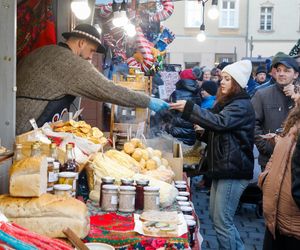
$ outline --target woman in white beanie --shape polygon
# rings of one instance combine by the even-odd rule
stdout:
[[[213,221],[219,244],[219,249],[245,249],[237,229],[234,224],[233,220],[239,201],[240,197],[253,175],[253,170],[254,160],[253,153],[254,137],[255,113],[250,101],[250,98],[244,89],[246,86],[252,70],[252,66],[250,60],[242,60],[227,66],[223,69],[221,75],[222,79],[218,90],[216,103],[212,110],[203,109],[191,102],[180,100],[175,103],[170,104],[170,108],[183,112],[182,117],[187,120],[204,128],[206,131],[203,138],[207,143],[208,150],[207,159],[209,169],[208,173],[212,179],[212,186],[210,196],[210,215]]]

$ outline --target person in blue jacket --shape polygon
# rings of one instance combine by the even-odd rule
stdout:
[[[215,103],[218,87],[215,81],[204,81],[201,87],[201,95],[202,97],[201,108],[207,109],[211,109]]]

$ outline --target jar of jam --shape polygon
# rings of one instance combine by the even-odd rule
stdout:
[[[47,171],[47,192],[49,188],[49,191],[53,190],[53,186],[54,186],[56,179],[55,181],[54,168],[54,159],[50,157],[45,158],[47,159],[47,166],[48,164]]]
[[[187,182],[186,181],[178,180],[179,181],[175,181],[175,185],[187,185]]]
[[[57,195],[67,196],[71,197],[72,195],[72,186],[67,184],[56,184],[56,186],[55,184],[53,188],[54,190],[54,194]]]
[[[191,206],[190,202],[186,201],[178,201],[178,205],[181,206]]]
[[[190,197],[190,193],[188,192],[179,192],[178,195],[183,197],[187,197],[189,201]]]
[[[134,181],[135,180],[131,179],[122,178],[121,181],[121,186],[134,186]]]
[[[72,197],[75,197],[76,195],[76,190],[77,186],[76,185],[76,181],[77,173],[73,172],[60,172],[58,175],[58,183],[60,184],[64,184],[71,185],[72,187]]]
[[[184,215],[192,215],[193,208],[190,206],[180,206],[180,209]]]
[[[113,177],[112,177],[106,176],[108,177],[102,177],[101,180],[100,193],[99,206],[102,207],[102,198],[103,194],[102,193],[103,189],[103,185],[110,185],[114,184],[115,180]]]
[[[159,192],[160,188],[158,187],[153,187],[148,186],[144,187],[144,211],[151,210],[159,210],[159,202],[160,204],[159,196]]]
[[[138,210],[143,210],[144,208],[144,187],[148,186],[149,184],[149,180],[137,180],[136,183],[136,190],[135,205],[135,209]]]
[[[107,211],[113,212],[117,211],[118,199],[118,187],[115,185],[103,185],[102,190],[102,203],[101,210],[109,212]]]
[[[195,239],[196,225],[196,221],[194,220],[188,220],[186,221],[188,228],[188,238],[190,247],[193,247],[195,244]]]
[[[121,212],[128,212],[130,213],[135,211],[135,200],[136,188],[133,186],[120,186],[119,197],[119,209],[117,209]]]
[[[188,198],[183,196],[176,196],[176,198],[177,202],[182,201],[188,201]]]
[[[176,184],[175,186],[179,192],[186,192],[187,190],[187,185],[183,184]]]
[[[185,220],[185,221],[190,220],[195,220],[195,217],[191,215],[183,215]]]

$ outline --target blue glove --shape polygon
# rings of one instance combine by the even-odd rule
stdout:
[[[166,102],[160,99],[156,98],[151,98],[149,104],[148,108],[149,107],[152,110],[156,112],[159,112],[160,110],[167,109],[169,108],[169,104]]]

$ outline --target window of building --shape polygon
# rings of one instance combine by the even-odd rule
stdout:
[[[239,22],[239,0],[223,0],[221,1],[220,12],[219,27],[222,28],[238,28]]]
[[[186,0],[185,3],[185,27],[189,27],[193,28],[195,27],[199,28],[202,23],[202,4],[201,4],[197,1],[192,1]]]
[[[263,31],[270,31],[272,30],[273,16],[273,7],[261,7],[260,22],[260,30]]]
[[[215,64],[218,64],[222,62],[229,62],[229,63],[237,61],[236,60],[236,54],[232,53],[216,53],[215,56]]]
[[[195,67],[195,66],[199,66],[200,64],[200,62],[184,62],[185,66],[185,69],[189,69]]]

